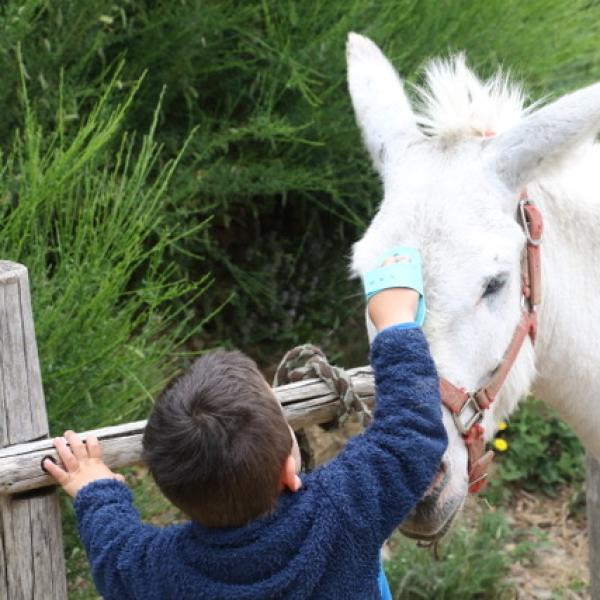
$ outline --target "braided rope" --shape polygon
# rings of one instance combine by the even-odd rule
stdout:
[[[351,413],[357,413],[360,417],[364,427],[372,421],[372,413],[360,396],[355,390],[349,373],[341,368],[330,365],[325,355],[321,349],[311,344],[305,344],[294,348],[286,353],[279,365],[275,375],[273,385],[277,386],[312,378],[320,378],[340,400],[337,419],[337,424],[343,424]]]
[[[360,416],[364,427],[372,420],[372,415],[369,409],[354,389],[349,373],[343,369],[330,365],[321,349],[311,344],[305,344],[294,348],[285,354],[276,371],[273,382],[274,387],[307,379],[318,378],[327,384],[330,389],[340,399],[336,425],[343,424],[351,413],[356,411]],[[296,432],[297,439],[302,459],[302,467],[304,471],[311,471],[316,466],[315,456],[305,431],[301,430]]]

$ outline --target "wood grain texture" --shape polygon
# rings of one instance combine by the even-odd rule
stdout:
[[[19,444],[47,437],[48,425],[35,338],[27,270],[21,265],[0,260],[0,451],[5,452]],[[12,600],[63,600],[67,597],[60,510],[57,494],[51,488],[26,494],[0,497],[0,572],[0,597]]]
[[[42,471],[41,462],[44,457],[49,455],[59,460],[51,441],[47,439],[0,449],[0,494],[14,494],[36,489],[53,484],[53,480]],[[312,379],[274,388],[274,393],[282,405],[287,418],[293,428],[299,429],[308,425],[329,422],[337,416],[339,401],[323,381]],[[119,468],[142,462],[142,450],[141,441],[146,421],[135,422],[81,433],[84,439],[92,433],[100,440],[106,464],[111,468]],[[368,404],[373,404],[374,382],[372,372],[368,366],[349,370],[355,389]]]

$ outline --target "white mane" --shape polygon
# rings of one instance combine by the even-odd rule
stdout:
[[[451,141],[473,137],[487,137],[507,130],[517,123],[532,107],[524,108],[525,95],[521,86],[513,82],[506,73],[499,71],[488,81],[481,81],[467,66],[463,53],[445,59],[430,60],[425,68],[425,85],[414,87],[417,93],[417,104],[416,119],[423,132],[428,135]]]

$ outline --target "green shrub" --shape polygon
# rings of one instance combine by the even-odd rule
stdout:
[[[558,487],[562,485],[582,482],[585,476],[584,451],[578,439],[556,412],[537,399],[529,399],[521,404],[517,412],[511,416],[508,428],[500,434],[509,444],[506,452],[498,456],[496,470],[484,495],[491,501],[498,502],[510,495],[512,488],[517,486],[531,492],[539,491],[548,495],[554,495]]]
[[[220,284],[195,307],[201,315],[209,314],[224,301],[230,300],[222,318],[212,322],[210,332],[214,339],[235,339],[235,343],[260,354],[264,364],[285,347],[309,339],[334,349],[360,311],[360,299],[352,300],[359,288],[345,280],[348,251],[373,214],[381,193],[360,142],[345,84],[344,43],[348,31],[356,30],[371,36],[383,47],[410,82],[417,79],[420,66],[428,57],[463,48],[479,71],[487,75],[502,61],[528,83],[535,94],[570,89],[599,77],[600,5],[582,0],[531,0],[460,0],[453,2],[400,0],[327,2],[202,0],[159,1],[135,0],[73,2],[69,0],[8,0],[0,10],[0,64],[4,78],[0,96],[0,136],[4,146],[23,115],[13,99],[17,79],[13,48],[22,43],[32,104],[44,127],[52,126],[62,76],[65,129],[76,131],[102,90],[116,63],[126,60],[118,83],[126,89],[147,69],[148,75],[125,119],[127,128],[147,129],[163,84],[167,87],[157,133],[168,155],[175,155],[192,127],[199,127],[171,188],[177,208],[173,216],[181,222],[213,216],[210,228],[183,244],[177,260],[192,279],[210,269]],[[362,327],[353,336],[363,340]]]
[[[188,338],[199,331],[202,322],[192,321],[186,305],[200,294],[207,285],[207,277],[195,282],[183,280],[168,257],[175,243],[203,226],[172,227],[167,218],[170,206],[166,190],[181,156],[157,166],[160,149],[154,138],[157,119],[143,138],[121,132],[124,116],[134,100],[136,87],[115,109],[108,110],[108,100],[115,91],[112,83],[76,132],[69,136],[64,127],[64,106],[58,105],[55,130],[43,130],[29,104],[25,85],[22,89],[25,118],[23,129],[17,133],[5,167],[0,173],[0,257],[23,263],[29,268],[39,353],[51,424],[59,432],[65,426],[82,429],[130,420],[151,403],[152,397],[174,371],[175,350]]]

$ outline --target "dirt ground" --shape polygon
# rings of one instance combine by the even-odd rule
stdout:
[[[588,543],[584,507],[576,501],[574,506],[572,489],[566,488],[560,492],[556,498],[551,498],[541,495],[533,495],[521,490],[507,509],[507,513],[518,529],[531,532],[531,536],[537,535],[537,531],[541,532],[544,542],[536,549],[534,564],[525,566],[518,563],[511,567],[511,578],[517,585],[519,599],[530,599],[541,600],[554,598],[575,599],[589,599]]]
[[[511,580],[515,583],[516,593],[515,600],[589,600],[588,543],[586,530],[585,507],[582,493],[570,488],[564,488],[554,497],[518,490],[509,504],[502,507],[505,513],[522,538],[531,540],[535,548],[532,564],[515,563],[511,568]],[[360,428],[356,423],[347,423],[342,430],[334,430],[324,433],[318,426],[308,429],[308,436],[319,464],[336,455],[344,444],[347,437],[358,432]],[[478,518],[481,511],[490,509],[481,498],[469,498],[459,522],[468,523]]]

